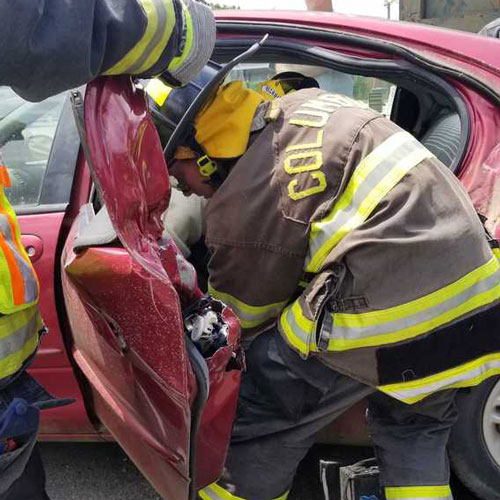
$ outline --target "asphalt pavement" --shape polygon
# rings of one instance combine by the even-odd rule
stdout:
[[[41,443],[41,451],[47,474],[47,489],[51,500],[162,500],[122,451],[119,446],[113,443]],[[300,466],[289,500],[323,500],[322,491],[319,481],[319,458],[346,463],[351,463],[372,456],[372,449],[366,448],[315,446]],[[453,479],[455,500],[478,500],[469,493]]]
[[[162,500],[123,452],[119,446],[114,443],[54,443],[41,443],[41,453],[45,466],[47,478],[47,491],[51,500]]]

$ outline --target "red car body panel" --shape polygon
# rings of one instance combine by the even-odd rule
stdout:
[[[65,213],[53,213],[22,216],[18,217],[21,228],[23,245],[30,251],[30,247],[35,247],[32,260],[41,285],[40,307],[45,322],[50,331],[50,335],[45,336],[40,349],[30,371],[51,393],[57,396],[76,399],[74,404],[42,412],[41,427],[40,431],[42,435],[50,435],[52,439],[59,437],[66,439],[68,435],[82,439],[95,435],[96,431],[94,427],[88,419],[81,390],[74,376],[63,340],[60,328],[54,288],[55,284],[54,272],[57,246]]]
[[[85,230],[85,222],[93,216],[89,205],[85,206],[72,228],[63,252],[63,287],[73,342],[73,357],[91,385],[95,412],[158,491],[166,498],[187,498],[190,479],[190,450],[192,410],[198,389],[186,345],[182,309],[203,295],[198,288],[195,270],[180,254],[172,241],[159,242],[162,234],[161,216],[168,204],[170,188],[167,170],[156,130],[150,118],[144,94],[133,86],[129,77],[99,79],[88,86],[85,101],[85,122],[94,178],[124,248],[111,244],[73,250],[74,239]],[[196,439],[199,451],[197,486],[202,487],[218,479],[224,462],[236,407],[240,375],[237,364],[229,368],[229,362],[239,359],[239,326],[234,314],[225,308],[222,314],[229,329],[228,345],[219,349],[207,360],[210,391]]]
[[[459,178],[467,190],[477,210],[488,218],[488,226],[499,240],[500,238],[500,114],[497,107],[486,99],[462,85],[457,85],[468,106],[471,119],[471,135],[467,155],[462,164],[466,167],[461,170]]]

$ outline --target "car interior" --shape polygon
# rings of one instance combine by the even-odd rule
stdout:
[[[250,88],[263,80],[269,79],[288,68],[315,77],[320,87],[330,92],[347,94],[365,106],[385,115],[420,141],[434,153],[444,164],[457,174],[467,144],[469,129],[469,122],[465,105],[455,88],[444,80],[407,62],[393,59],[366,58],[345,55],[334,51],[299,43],[291,43],[280,40],[264,45],[252,60],[233,70],[230,79],[244,79]],[[239,52],[228,42],[217,46],[214,58],[220,63],[227,62]]]

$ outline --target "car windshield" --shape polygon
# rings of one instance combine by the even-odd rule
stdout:
[[[0,119],[0,156],[3,162],[7,167],[11,180],[11,188],[5,191],[12,204],[17,205],[38,204],[42,183],[65,96],[65,94],[58,95],[38,103],[27,102],[18,97],[14,98],[1,87],[0,104],[5,104],[1,100],[2,95],[11,108],[9,112]],[[12,99],[16,99],[16,104],[11,103]],[[6,104],[2,109],[8,109],[8,105]]]
[[[16,94],[8,87],[0,87],[0,119],[1,119],[20,106],[25,102],[23,99]]]

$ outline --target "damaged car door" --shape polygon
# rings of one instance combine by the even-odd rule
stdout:
[[[85,154],[80,159],[91,170],[96,190],[93,202],[83,206],[72,227],[62,254],[64,296],[71,329],[72,356],[89,383],[94,412],[164,499],[183,500],[194,495],[195,490],[216,480],[222,469],[228,445],[236,405],[242,361],[239,346],[239,328],[236,318],[223,304],[203,296],[197,285],[195,270],[183,257],[171,239],[162,239],[161,215],[168,206],[170,188],[167,170],[158,136],[149,116],[143,92],[128,77],[99,79],[88,86],[84,97],[79,92],[73,93],[73,103]]]

